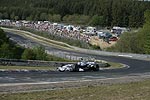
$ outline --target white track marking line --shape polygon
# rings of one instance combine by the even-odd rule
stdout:
[[[117,56],[124,57],[128,57],[132,58],[134,56],[128,55],[119,55]]]

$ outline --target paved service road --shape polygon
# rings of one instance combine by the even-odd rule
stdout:
[[[52,46],[46,45],[30,39],[28,38],[23,37],[16,34],[11,33],[7,33],[9,37],[11,37],[12,40],[15,41],[20,45],[28,47],[32,47],[36,45],[40,45],[45,47],[46,50],[50,52],[53,51],[54,53],[54,50],[56,54],[63,54],[71,56],[88,57],[93,57],[97,59],[105,60],[110,61],[122,63],[127,65],[131,68],[117,69],[107,70],[103,70],[96,72],[62,72],[64,73],[58,72],[0,72],[0,84],[9,83],[19,83],[34,82],[50,82],[67,81],[86,80],[98,79],[113,78],[117,78],[125,76],[137,76],[146,75],[150,75],[150,61],[138,60],[125,57],[115,56],[106,56],[91,54],[82,53],[73,51],[66,50],[62,50],[58,48],[56,48]]]

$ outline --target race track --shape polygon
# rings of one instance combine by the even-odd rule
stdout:
[[[39,45],[44,46],[47,51],[52,52],[52,51],[56,53],[57,54],[63,54],[71,56],[88,57],[92,57],[98,59],[109,61],[122,63],[128,66],[130,68],[117,69],[107,70],[103,70],[96,72],[55,72],[56,71],[48,72],[0,72],[0,84],[13,83],[26,83],[45,82],[51,82],[70,81],[87,80],[98,79],[113,78],[117,78],[125,76],[129,77],[132,76],[150,75],[150,61],[133,59],[127,57],[113,56],[108,56],[92,54],[89,54],[81,52],[78,51],[78,52],[68,50],[64,50],[48,45],[35,41],[31,39],[14,34],[9,32],[7,34],[12,40],[16,42],[20,45],[27,47],[32,47],[36,45]]]

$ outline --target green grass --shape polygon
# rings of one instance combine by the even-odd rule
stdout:
[[[67,48],[72,48],[65,44],[65,43],[61,43],[62,42],[54,41],[54,40],[51,40],[47,38],[45,38],[41,36],[40,38],[39,36],[33,36],[33,35],[32,36],[29,33],[26,32],[22,32],[22,34],[25,34],[28,35],[29,37],[33,37],[37,39],[42,40],[45,42],[49,43],[49,44],[57,45],[57,46],[67,47]],[[21,32],[18,32],[18,31],[16,33],[21,33]],[[33,33],[32,33],[33,34]],[[46,34],[46,33],[45,34]]]
[[[11,30],[12,31],[16,33],[22,35],[20,34],[25,35],[27,36],[25,37],[28,37],[36,39],[47,43],[53,45],[64,47],[70,48],[72,47],[70,47],[64,43],[59,42],[45,38],[41,36],[40,38],[40,36],[36,36],[32,35],[32,36],[27,32],[15,30]],[[8,32],[11,31],[7,29],[3,29]],[[32,34],[33,34],[33,33],[32,32]],[[43,34],[44,34],[44,33],[43,32]],[[45,34],[46,34],[46,33],[45,32]]]
[[[120,63],[110,62],[107,63],[111,65],[110,66],[109,68],[122,68],[124,66]]]
[[[23,66],[0,66],[0,70],[4,69],[7,70],[24,70],[22,69],[31,70],[55,70],[57,68],[53,67],[48,67],[50,66],[44,67],[46,66],[42,67],[37,67]]]
[[[103,66],[104,69],[105,67],[111,69],[123,68],[124,67],[123,64],[119,63],[106,61],[100,60],[98,60],[97,63],[102,63],[109,64],[107,66]]]
[[[145,80],[147,81],[139,82],[135,82],[123,84],[108,85],[94,86],[84,87],[69,89],[59,90],[55,90],[39,92],[22,93],[10,94],[12,93],[6,94],[0,94],[0,100],[149,100],[150,98],[150,80]]]

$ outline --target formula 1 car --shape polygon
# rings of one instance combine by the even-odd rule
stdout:
[[[63,72],[67,71],[72,72],[78,72],[91,71],[99,71],[99,65],[94,62],[88,62],[82,61],[80,62],[79,62],[75,64],[70,64],[62,65],[62,66],[57,68],[57,71]]]

